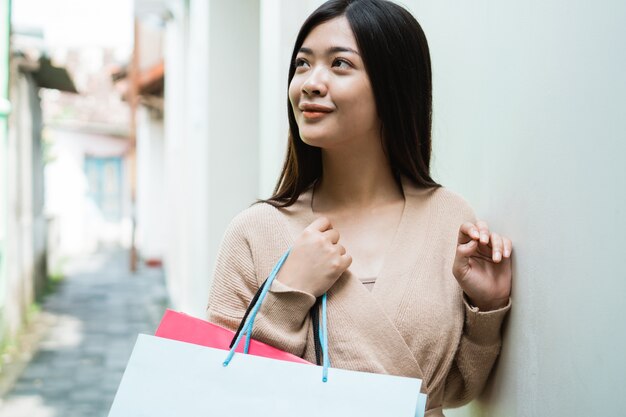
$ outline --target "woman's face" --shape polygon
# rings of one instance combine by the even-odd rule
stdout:
[[[346,17],[339,17],[316,26],[305,39],[296,57],[296,70],[289,87],[289,97],[302,140],[309,145],[329,149],[345,144],[355,144],[368,138],[379,140],[380,124],[370,83],[353,34]]]

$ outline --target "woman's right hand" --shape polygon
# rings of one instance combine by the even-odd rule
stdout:
[[[350,265],[352,261],[351,256],[347,254],[345,248],[338,243],[340,236],[338,232],[332,228],[330,220],[325,217],[320,217],[311,223],[297,238],[288,257],[276,277],[278,281],[294,289],[308,293],[318,297],[325,293],[337,280]]]

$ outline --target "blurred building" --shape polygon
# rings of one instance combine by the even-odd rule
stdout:
[[[59,90],[45,91],[42,95],[45,110],[44,119],[44,139],[49,151],[46,167],[46,213],[53,221],[55,259],[91,252],[109,246],[130,246],[131,234],[131,213],[128,156],[130,124],[128,105],[121,100],[115,89],[110,75],[120,65],[112,50],[95,47],[57,49],[54,55],[56,61],[65,65],[72,74],[81,93],[72,95]]]
[[[40,300],[45,291],[47,280],[48,225],[44,209],[44,167],[45,151],[41,135],[43,122],[41,102],[39,93],[43,89],[61,90],[72,94],[76,93],[75,86],[65,68],[52,65],[39,46],[41,34],[35,31],[19,34],[13,30],[12,36],[2,40],[7,53],[2,75],[5,81],[3,128],[0,144],[0,181],[0,274],[0,340],[2,344],[12,339],[26,321],[30,309],[34,300]]]
[[[0,21],[2,25],[0,29],[0,306],[1,310],[0,323],[3,329],[7,329],[5,307],[8,289],[7,276],[8,263],[7,259],[8,245],[8,234],[7,230],[8,222],[8,177],[9,171],[7,166],[8,160],[8,118],[11,112],[11,104],[9,100],[9,92],[10,52],[9,48],[10,36],[9,26],[10,12],[10,0],[0,0]],[[2,342],[6,339],[8,331],[4,330],[0,336]]]
[[[2,95],[0,105],[0,346],[11,340],[25,322],[34,302],[40,300],[46,289],[48,275],[62,275],[64,260],[71,256],[83,254],[108,246],[130,246],[132,235],[130,189],[126,164],[129,140],[129,109],[113,88],[111,73],[120,66],[119,55],[113,49],[94,45],[50,47],[41,28],[22,25],[9,25],[11,13],[8,2],[3,1],[0,18],[3,22],[0,40]]]

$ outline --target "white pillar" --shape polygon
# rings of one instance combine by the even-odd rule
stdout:
[[[259,189],[264,199],[270,196],[274,188],[281,169],[286,149],[288,127],[287,120],[287,108],[286,83],[289,57],[284,58],[285,52],[281,44],[281,0],[260,0],[260,66],[259,81],[260,91],[258,103],[260,122],[259,162],[260,166],[259,177]]]
[[[185,290],[190,272],[185,261],[189,246],[187,218],[184,214],[189,204],[188,198],[190,186],[187,182],[186,172],[190,169],[185,160],[185,148],[188,129],[185,123],[185,107],[187,103],[187,91],[186,86],[188,9],[184,0],[172,0],[169,4],[172,19],[167,22],[164,44],[165,77],[164,94],[164,112],[165,150],[164,167],[165,175],[166,215],[163,221],[163,226],[166,230],[167,241],[166,245],[165,270],[169,295],[174,307],[180,308],[185,298]]]
[[[287,86],[289,62],[298,31],[308,15],[324,1],[322,0],[295,1],[289,0],[261,0],[260,39],[260,88],[259,103],[260,125],[260,153],[259,189],[263,198],[269,198],[277,182],[285,158],[287,146],[288,123],[287,114]]]
[[[197,277],[193,303],[197,312],[205,313],[207,300],[216,254],[226,226],[237,213],[246,208],[259,196],[257,179],[259,167],[258,161],[259,125],[258,107],[259,85],[259,5],[257,0],[211,0],[209,4],[208,37],[208,51],[197,51],[208,55],[208,88],[205,92],[207,107],[198,108],[197,120],[208,118],[208,135],[197,138],[207,145],[208,157],[204,166],[208,186],[204,206],[197,208],[197,218],[206,222],[203,231],[205,244],[196,247],[196,258],[203,261],[201,274]],[[194,0],[191,9],[204,2],[204,0]],[[206,20],[196,22],[199,27],[206,26]],[[198,70],[202,71],[205,67],[199,65]]]
[[[163,192],[163,185],[165,180],[164,169],[164,145],[163,120],[154,116],[148,108],[140,106],[137,113],[137,196],[136,200],[137,220],[137,239],[141,257],[145,259],[163,259],[165,252],[165,246],[167,239],[165,228],[167,213],[164,206],[168,201]]]
[[[168,225],[169,229],[166,268],[169,289],[175,307],[198,316],[204,316],[216,253],[226,227],[234,216],[258,198],[258,116],[259,6],[256,0],[235,1],[219,0],[192,0],[188,2],[173,3],[173,19],[168,23],[166,37],[166,75],[165,102],[166,160],[169,206]]]

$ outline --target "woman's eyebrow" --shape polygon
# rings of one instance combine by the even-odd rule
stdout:
[[[360,55],[359,52],[349,47],[338,46],[334,46],[329,48],[326,50],[326,55],[328,55],[339,52],[347,52],[357,54],[355,55]],[[310,55],[314,55],[312,49],[305,47],[301,47],[299,50],[300,53],[302,53]]]

